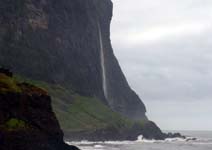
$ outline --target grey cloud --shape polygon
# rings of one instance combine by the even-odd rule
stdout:
[[[207,106],[212,105],[212,69],[212,1],[210,0],[147,0],[124,0],[125,1],[114,0],[114,15],[111,32],[113,48],[123,70],[131,86],[140,96],[147,105],[148,116],[157,122],[163,129],[201,129],[208,129],[212,130],[212,121],[207,120],[212,112],[212,108]],[[199,126],[198,122],[204,120],[207,125]],[[183,112],[182,106],[189,107],[190,103],[190,108]],[[193,126],[189,127],[189,122],[193,122]],[[152,41],[148,41],[144,38],[148,38]],[[148,32],[152,35],[149,38]],[[134,34],[137,39],[133,38]],[[161,34],[159,37],[157,34]],[[142,36],[137,36],[139,34]]]
[[[124,71],[129,78],[128,79],[133,88],[139,91],[144,93],[142,96],[147,97],[149,100],[154,99],[162,100],[160,99],[169,100],[182,100],[190,98],[196,100],[207,97],[207,98],[212,97],[212,93],[210,91],[212,88],[212,84],[210,84],[211,76],[212,71],[208,68],[212,68],[212,58],[211,60],[212,52],[210,49],[212,46],[210,43],[205,43],[206,39],[202,38],[202,44],[199,38],[197,39],[193,38],[193,43],[187,43],[185,39],[169,43],[162,43],[160,44],[134,48],[127,51],[123,53],[124,48],[121,48],[122,53],[117,53]],[[149,94],[145,95],[145,91]]]

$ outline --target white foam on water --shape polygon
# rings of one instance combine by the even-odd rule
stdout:
[[[186,142],[186,139],[180,138],[166,138],[165,141],[168,142]]]
[[[134,141],[105,141],[104,144],[108,144],[117,145],[121,145],[134,144]]]
[[[143,135],[139,135],[137,138],[137,141],[142,141],[144,139]]]
[[[94,147],[98,147],[106,145],[122,145],[133,144],[136,142],[134,141],[94,141],[96,142],[92,141],[88,141],[82,140],[84,141],[74,141],[70,142],[66,141],[67,144],[72,145],[93,145]]]
[[[70,142],[66,141],[67,144],[72,145],[86,145],[99,144],[97,143],[101,144],[103,142],[96,142],[84,140],[80,141],[74,141]]]
[[[173,143],[180,142],[184,143],[182,142],[187,143],[185,142],[189,143],[188,142],[192,143],[193,142],[197,142],[198,140],[203,141],[202,139],[198,139],[193,137],[179,138],[167,138],[164,140],[158,140],[150,139],[152,140],[146,139],[142,136],[144,135],[140,135],[135,142],[144,143]]]
[[[100,149],[105,147],[102,145],[94,145],[94,148],[100,148]]]
[[[188,136],[184,138],[166,138],[165,141],[168,142],[184,142],[191,143],[201,141],[203,141],[203,139],[199,139],[194,137],[190,137]]]
[[[146,143],[151,143],[162,142],[162,140],[157,140],[151,139],[153,140],[146,139],[142,136],[144,135],[139,135],[141,136],[138,136],[136,141],[135,142],[143,143],[141,142]]]

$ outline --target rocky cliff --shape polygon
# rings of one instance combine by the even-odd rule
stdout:
[[[51,104],[51,100],[46,91],[32,85],[25,83],[17,83],[10,75],[0,72],[0,149],[3,150],[51,150],[78,150],[78,148],[71,146],[66,145],[63,141],[63,133],[55,116],[52,110]]]
[[[52,97],[54,110],[67,137],[71,139],[86,137],[89,139],[96,139],[95,137],[110,139],[136,139],[137,134],[145,134],[147,137],[164,138],[164,135],[156,125],[148,120],[145,114],[146,110],[144,104],[134,91],[129,86],[113,52],[110,40],[110,24],[112,17],[112,12],[113,6],[111,0],[12,0],[0,0],[0,66],[9,68],[15,72],[16,78],[20,81],[26,81],[44,88],[49,92]],[[112,133],[117,134],[117,136],[112,135]]]
[[[146,119],[145,112],[145,106],[136,94],[130,88],[113,53],[110,41],[110,23],[112,15],[112,2],[109,0],[58,0],[10,0],[0,0],[0,7],[0,64],[11,69],[20,74],[30,78],[63,85],[82,95],[97,97],[110,106],[114,110],[126,116],[137,120]],[[102,50],[102,58],[101,55],[101,48]],[[105,76],[105,83],[103,80]]]

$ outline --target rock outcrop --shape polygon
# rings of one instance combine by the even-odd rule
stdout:
[[[47,92],[42,89],[26,83],[17,83],[11,76],[7,76],[8,73],[7,70],[1,70],[0,73],[0,149],[3,150],[78,150],[78,148],[71,146],[66,145],[63,141],[63,133],[55,116],[52,110],[51,105],[51,99]]]

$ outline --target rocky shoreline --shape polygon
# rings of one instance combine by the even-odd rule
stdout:
[[[65,132],[65,140],[68,141],[84,141],[82,140],[91,141],[126,141],[124,140],[130,141],[134,141],[138,139],[138,136],[142,135],[144,139],[153,140],[151,139],[158,140],[164,140],[167,138],[183,138],[183,139],[187,138],[179,133],[169,133],[167,134],[162,132],[153,121],[148,121],[142,128],[140,124],[135,124],[132,128],[128,129],[123,129],[121,130],[114,128],[101,129],[93,131],[89,131],[73,132],[67,133],[69,132]]]

